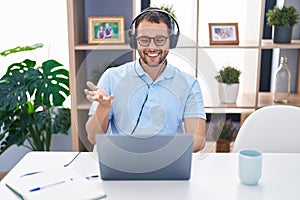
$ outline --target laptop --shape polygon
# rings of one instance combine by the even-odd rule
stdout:
[[[149,137],[138,137],[126,135],[114,135],[96,134],[96,140],[100,171],[100,173],[102,180],[189,180],[190,178],[192,157],[193,143],[193,136],[188,134],[164,135],[157,135]]]

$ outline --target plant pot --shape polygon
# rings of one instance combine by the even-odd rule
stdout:
[[[216,143],[216,152],[226,152],[226,153],[230,152],[230,142],[226,140],[222,139],[218,139]]]
[[[226,103],[236,103],[237,97],[238,96],[239,84],[229,84],[219,83],[218,85],[219,97],[221,102]]]
[[[291,43],[291,42],[293,27],[278,26],[274,26],[274,31],[273,42],[276,43]]]

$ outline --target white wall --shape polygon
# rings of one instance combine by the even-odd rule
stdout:
[[[20,0],[8,0],[10,1],[0,0],[0,22],[1,26],[0,51],[1,51],[19,46],[31,45],[37,43],[44,43],[45,46],[41,49],[30,52],[19,53],[15,55],[11,55],[6,57],[0,57],[1,73],[4,73],[7,65],[13,61],[21,61],[25,58],[31,58],[41,62],[49,58],[53,58],[65,65],[67,68],[69,62],[68,58],[67,15],[66,1],[58,0],[28,0],[24,1]]]
[[[47,59],[54,59],[63,64],[67,69],[69,68],[68,45],[67,14],[66,0],[0,0],[0,22],[1,26],[0,43],[0,52],[14,47],[30,45],[37,43],[44,43],[44,47],[34,51],[8,55],[7,57],[0,57],[0,77],[4,74],[8,65],[14,62],[20,62],[27,58],[33,59],[40,63],[41,63]],[[25,148],[13,147],[0,155],[0,171],[8,171],[29,151]],[[63,135],[55,135],[53,142],[53,150],[71,150],[71,133],[67,136]]]

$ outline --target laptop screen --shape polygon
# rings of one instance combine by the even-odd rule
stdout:
[[[113,135],[97,134],[96,140],[99,162],[101,178],[104,180],[187,180],[190,178],[191,162],[193,142],[193,136],[188,134],[166,135],[157,135],[150,137],[138,137],[122,135]]]

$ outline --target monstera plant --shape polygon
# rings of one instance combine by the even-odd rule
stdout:
[[[0,135],[0,154],[13,145],[22,145],[32,150],[50,151],[52,134],[67,134],[71,123],[70,116],[70,108],[63,108],[63,103],[69,94],[69,74],[67,70],[63,68],[59,62],[50,59],[42,63],[40,67],[35,61],[26,59],[24,61],[11,64],[7,69],[5,74],[0,80],[0,124],[1,128]],[[4,51],[0,53],[3,57],[13,53],[37,49],[44,45],[40,43],[32,46],[20,47]]]

